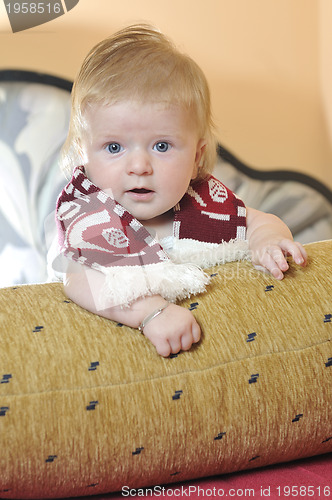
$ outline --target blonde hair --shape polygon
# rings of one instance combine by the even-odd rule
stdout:
[[[83,114],[89,105],[111,105],[124,100],[144,102],[154,102],[180,105],[193,112],[200,136],[207,141],[197,179],[205,178],[214,167],[216,154],[216,142],[213,131],[214,127],[211,113],[210,94],[208,84],[204,74],[198,65],[188,56],[180,52],[166,36],[149,25],[134,25],[120,31],[96,45],[85,58],[73,87],[71,116],[68,136],[62,152],[62,163],[63,169],[71,172],[74,167],[86,161],[81,139],[83,132],[88,128]]]

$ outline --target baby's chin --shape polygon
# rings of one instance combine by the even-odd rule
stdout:
[[[165,221],[171,219],[173,220],[174,214],[173,208],[171,209],[170,209],[160,213],[158,212],[144,216],[140,217],[140,220],[144,220],[147,221],[152,220],[150,221],[156,220]]]

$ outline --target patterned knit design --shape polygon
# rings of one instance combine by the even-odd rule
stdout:
[[[65,254],[71,259],[92,267],[96,264],[106,267],[113,266],[143,265],[157,263],[168,259],[161,246],[152,238],[150,234],[132,215],[113,199],[95,185],[86,176],[82,166],[75,170],[72,178],[58,198],[56,210],[56,216],[60,246],[64,249]]]
[[[243,202],[231,191],[227,188],[217,179],[211,175],[206,181],[197,185],[190,186],[186,193],[180,202],[175,208],[175,222],[174,227],[176,236],[180,238],[192,238],[201,241],[211,243],[218,243],[227,242],[231,240],[244,240],[246,236],[246,210]]]
[[[63,190],[57,203],[56,213],[60,245],[67,256],[74,260],[91,267],[98,265],[106,267],[115,266],[143,265],[152,264],[168,260],[167,255],[160,245],[137,219],[111,197],[95,185],[86,177],[83,167],[78,167],[74,172],[72,179]],[[187,238],[210,243],[219,243],[237,239],[245,240],[246,212],[243,202],[239,199],[219,181],[211,176],[208,180],[188,189],[187,193],[174,209],[174,237]]]

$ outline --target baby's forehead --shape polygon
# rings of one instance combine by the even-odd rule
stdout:
[[[183,104],[177,101],[155,100],[154,99],[141,101],[139,100],[128,99],[111,102],[106,101],[93,101],[88,103],[82,114],[87,126],[96,119],[97,115],[99,119],[115,118],[125,116],[133,117],[137,115],[148,114],[156,119],[163,119],[170,116],[176,119],[180,117],[187,120],[196,121],[197,115],[194,110]]]
[[[149,108],[154,109],[158,111],[173,109],[178,109],[186,112],[192,112],[192,109],[188,107],[185,103],[181,103],[179,100],[173,99],[157,99],[153,98],[147,99],[135,99],[128,97],[129,98],[117,99],[104,99],[90,100],[83,108],[83,112],[89,113],[94,112],[100,110],[115,109],[126,106],[134,111],[144,108]]]
[[[119,139],[124,136],[129,139],[131,137],[138,137],[138,133],[141,137],[151,137],[157,135],[169,138],[178,139],[182,137],[186,134],[200,135],[199,126],[192,112],[184,106],[162,102],[143,102],[128,100],[110,104],[106,103],[91,103],[85,113],[84,120],[83,136],[86,140],[90,140],[103,137],[105,141],[111,136]]]

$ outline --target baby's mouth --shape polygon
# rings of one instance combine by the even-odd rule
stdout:
[[[127,196],[128,196],[135,201],[144,202],[150,201],[153,197],[154,195],[154,191],[146,188],[134,188],[132,189],[127,191]]]
[[[143,188],[136,188],[129,191],[135,193],[140,194],[144,194],[152,192],[153,191]]]

